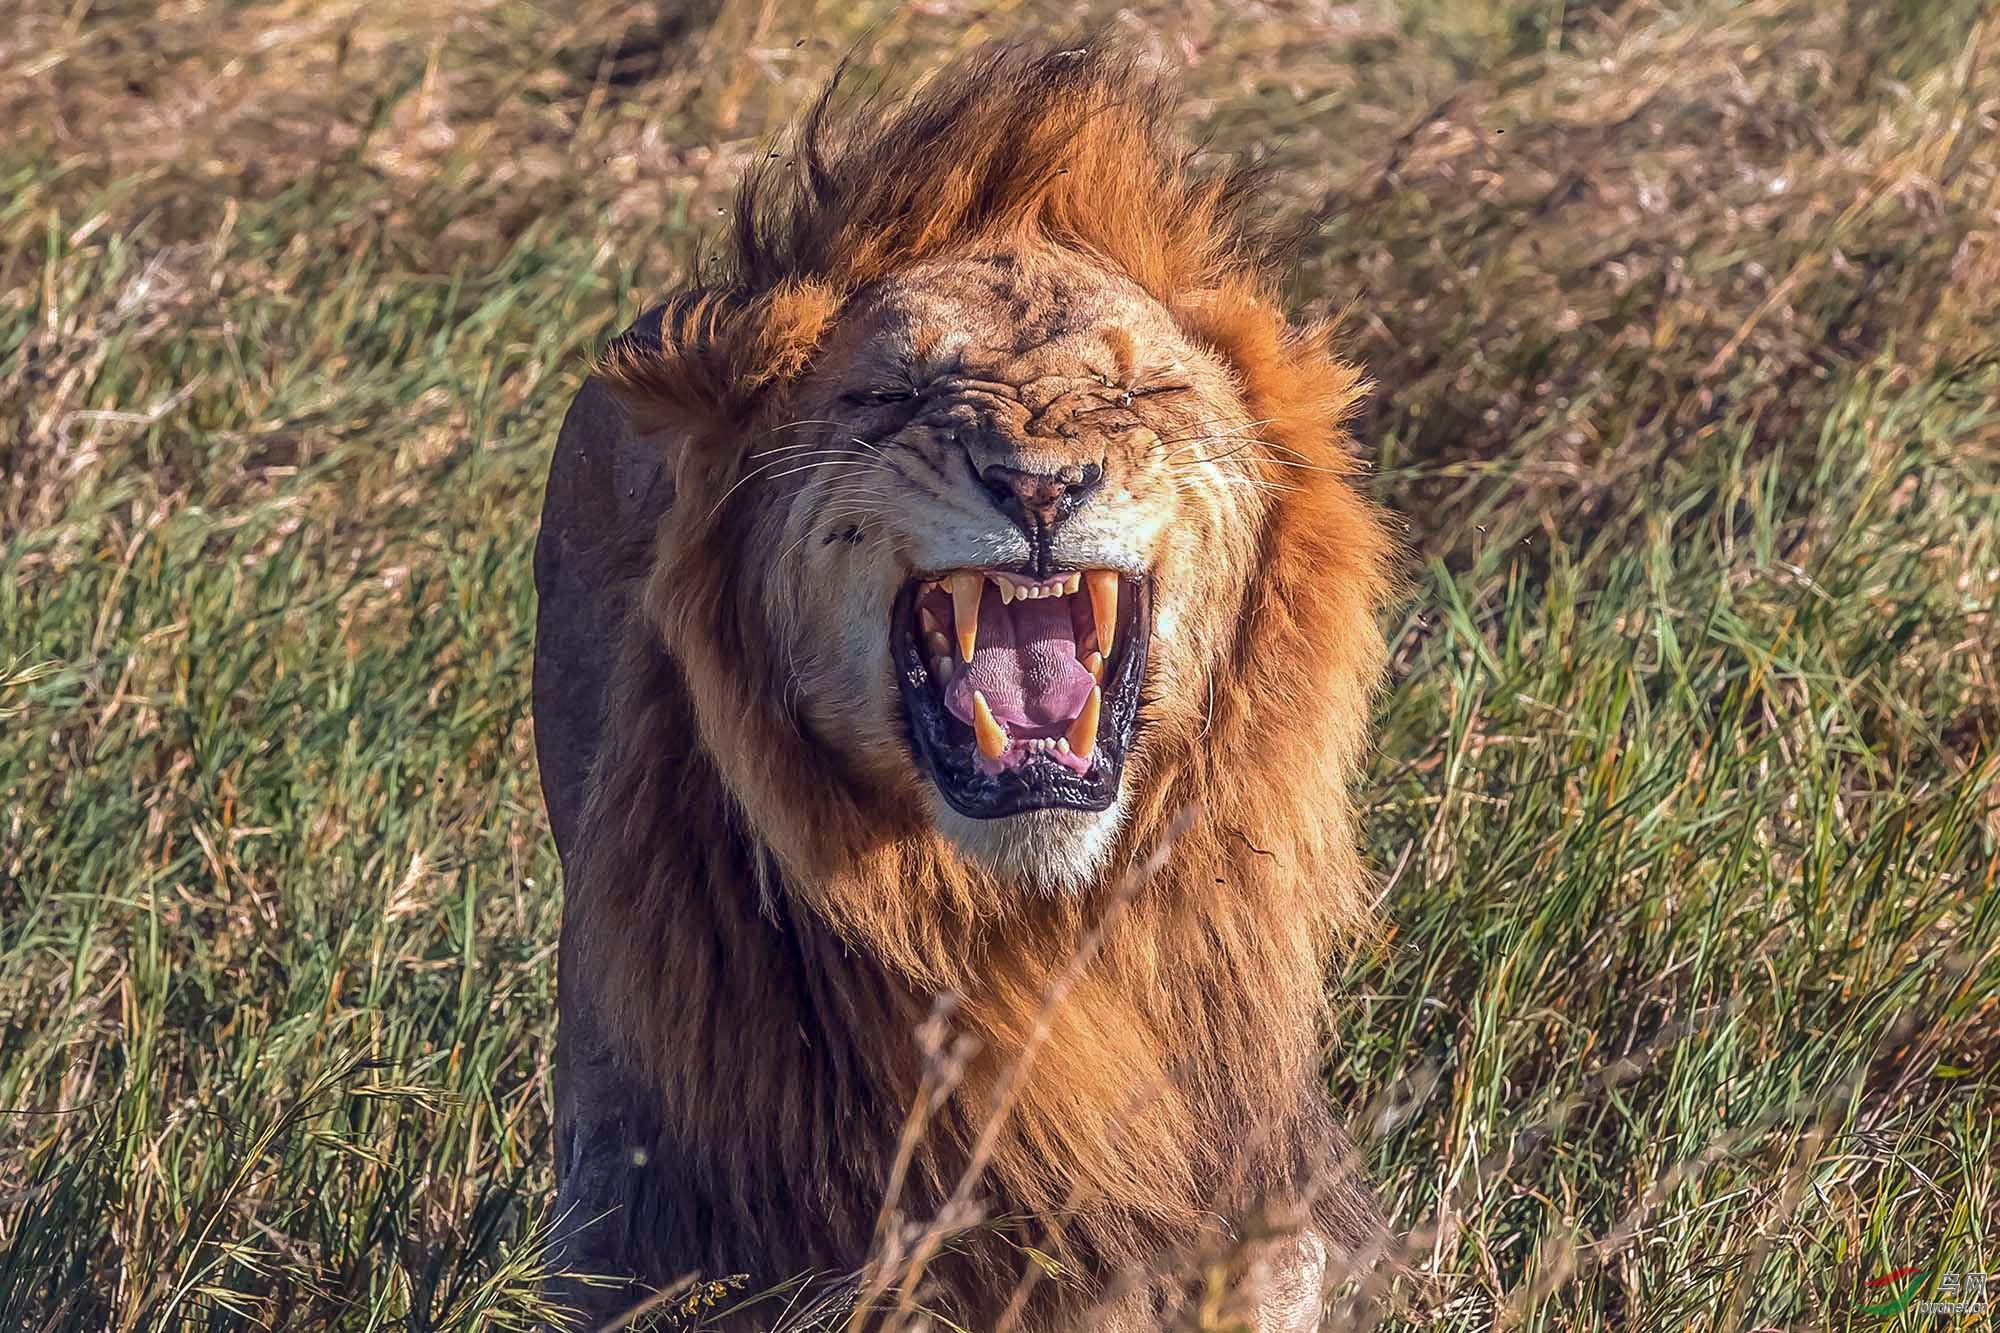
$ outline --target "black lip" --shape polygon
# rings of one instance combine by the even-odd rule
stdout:
[[[1098,744],[1087,772],[1076,774],[1051,761],[1033,759],[994,775],[977,768],[971,728],[947,712],[933,689],[915,635],[914,606],[919,580],[908,581],[896,600],[892,614],[892,650],[914,759],[955,811],[970,818],[989,819],[1054,808],[1095,812],[1107,809],[1117,798],[1124,762],[1138,734],[1141,688],[1152,629],[1150,580],[1122,573],[1117,643],[1105,683]]]

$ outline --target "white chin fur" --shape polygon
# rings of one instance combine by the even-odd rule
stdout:
[[[1029,891],[1052,895],[1080,892],[1098,877],[1110,853],[1123,820],[1123,795],[1104,811],[1092,812],[1067,809],[1043,809],[995,819],[974,819],[957,812],[933,790],[929,794],[935,826],[966,856],[1003,880]]]

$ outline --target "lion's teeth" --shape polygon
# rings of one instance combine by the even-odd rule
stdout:
[[[1004,605],[1009,605],[1018,596],[1023,595],[1009,582],[1005,580],[994,580],[998,589]]]
[[[924,646],[928,654],[933,657],[943,656],[949,657],[951,646],[949,639],[941,632],[933,627],[925,633],[923,639]]]
[[[1072,573],[1063,581],[1063,591],[1065,595],[1073,595],[1079,590],[1081,579],[1081,573]]]
[[[919,628],[927,633],[934,632],[942,632],[943,625],[935,613],[928,608],[919,606],[918,611]]]
[[[1098,684],[1102,683],[1104,671],[1104,659],[1101,653],[1093,651],[1085,656],[1084,664]]]
[[[1066,736],[1071,752],[1087,762],[1092,756],[1097,739],[1097,731],[1101,708],[1101,688],[1094,687],[1081,712],[1073,722]]]
[[[997,760],[1008,747],[1009,737],[1004,728],[993,715],[983,693],[975,690],[973,694],[973,723],[976,741],[980,753],[989,760]]]
[[[952,671],[952,666],[947,644],[946,651],[941,655],[932,657],[930,664],[931,673],[940,686],[948,685]]]
[[[1091,570],[1085,576],[1092,608],[1097,640],[1096,650],[1108,657],[1112,650],[1118,609],[1119,575],[1113,570]]]
[[[969,662],[974,655],[981,598],[986,579],[976,572],[960,571],[949,576],[946,581],[953,603],[956,636],[962,658]]]

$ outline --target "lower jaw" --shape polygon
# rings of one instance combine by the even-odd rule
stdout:
[[[1029,763],[1051,763],[1071,773],[1081,776],[1088,773],[1091,761],[1076,754],[1068,745],[1066,739],[1057,737],[1017,738],[1010,741],[1007,749],[995,759],[979,754],[976,762],[981,771],[993,775],[1020,768]]]
[[[1030,893],[1053,896],[1081,892],[1100,878],[1123,825],[1123,802],[1117,800],[1101,811],[1046,806],[1005,819],[968,817],[941,800],[935,814],[938,829],[959,854],[1005,883]]]

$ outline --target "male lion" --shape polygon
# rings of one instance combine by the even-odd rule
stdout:
[[[805,118],[790,157],[763,159],[742,184],[726,245],[700,275],[611,346],[561,428],[539,543],[535,717],[545,795],[566,872],[556,1130],[565,1264],[633,1278],[633,1288],[568,1293],[599,1314],[686,1275],[747,1275],[750,1291],[800,1276],[883,1309],[916,1300],[970,1328],[1159,1328],[1203,1268],[1228,1273],[1256,1328],[1313,1327],[1328,1276],[1374,1238],[1371,1207],[1324,1101],[1317,1031],[1327,959],[1367,915],[1350,795],[1380,661],[1388,541],[1355,487],[1341,423],[1362,390],[1321,329],[1286,324],[1247,176],[1197,169],[1158,82],[1094,43],[1078,49],[987,48],[902,105],[838,116],[831,88]],[[941,995],[956,1042],[917,1041]]]

